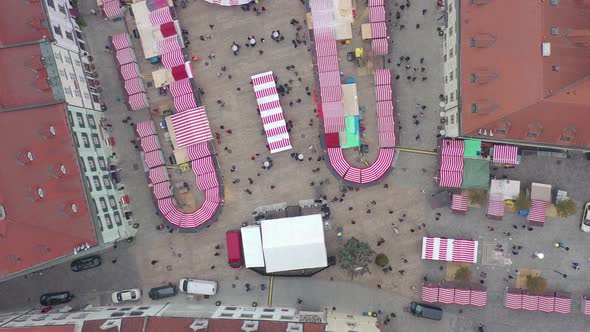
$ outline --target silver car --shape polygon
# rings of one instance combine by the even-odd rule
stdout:
[[[587,202],[585,205],[582,217],[581,230],[584,232],[590,232],[590,202]]]

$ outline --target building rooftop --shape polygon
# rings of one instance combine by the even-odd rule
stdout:
[[[75,247],[85,243],[96,245],[96,237],[90,216],[74,148],[63,104],[57,104],[52,106],[40,107],[8,112],[0,112],[0,141],[11,143],[0,145],[1,166],[0,171],[0,242],[0,276],[20,271],[72,253]]]
[[[77,328],[73,325],[68,325],[66,326],[49,326],[33,327],[11,328],[0,328],[0,332],[75,332]]]
[[[48,29],[48,23],[44,11],[42,1],[5,0],[0,1],[0,45],[4,46],[29,42],[40,40],[45,36],[49,37],[50,33]]]
[[[125,318],[120,321],[120,330],[116,325],[111,328],[101,329],[101,326],[109,320],[95,320],[85,321],[82,328],[82,332],[142,332],[145,320],[145,317],[136,317],[132,318]],[[168,330],[160,330],[163,331],[176,331],[175,330]]]
[[[495,138],[558,145],[567,145],[590,148],[590,133],[575,125],[590,119],[590,63],[587,59],[590,53],[590,3],[573,0],[560,0],[557,6],[551,5],[551,1],[526,0],[513,2],[495,1],[477,5],[468,0],[460,0],[460,35],[461,115],[462,135],[477,135],[480,130],[494,130]]]

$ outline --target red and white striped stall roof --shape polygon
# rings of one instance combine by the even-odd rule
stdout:
[[[128,48],[131,48],[131,41],[130,36],[129,34],[124,32],[125,33],[122,33],[116,34],[111,37],[111,41],[113,45],[116,50],[120,50]]]
[[[379,101],[376,106],[377,108],[378,117],[386,117],[390,116],[392,117],[394,116],[393,107],[393,103],[390,99],[389,101]]]
[[[441,155],[441,164],[440,169],[441,171],[445,171],[462,172],[463,170],[464,165],[464,161],[462,157],[458,157],[445,155]]]
[[[422,301],[430,303],[434,303],[438,302],[439,298],[439,288],[438,286],[428,285],[424,285],[422,288]]]
[[[150,136],[142,137],[140,142],[141,144],[142,150],[145,152],[150,152],[152,151],[161,149],[159,141],[157,135],[152,135]]]
[[[324,72],[337,71],[339,70],[339,66],[338,57],[335,55],[331,55],[329,56],[317,57],[317,61],[318,71],[320,73]]]
[[[386,21],[386,14],[385,7],[383,6],[374,6],[369,8],[369,14],[370,22],[382,22]]]
[[[522,308],[523,310],[532,311],[537,311],[538,309],[538,305],[539,299],[537,295],[533,295],[525,293],[523,293],[522,296]]]
[[[123,15],[123,13],[120,7],[119,2],[118,0],[105,0],[103,3],[103,11],[106,17],[110,18],[119,17]]]
[[[499,193],[491,193],[489,196],[487,215],[489,216],[496,217],[504,217],[505,207],[503,196],[503,194]]]
[[[135,63],[130,63],[123,65],[120,67],[120,71],[122,76],[124,80],[129,80],[133,78],[139,77],[140,72],[139,69],[138,65]]]
[[[376,97],[377,101],[383,101],[392,100],[392,89],[390,85],[379,85],[375,87]]]
[[[469,305],[470,303],[471,290],[467,289],[463,289],[457,288],[455,290],[455,295],[454,302],[455,304],[464,305]]]
[[[355,183],[360,184],[361,182],[361,169],[356,167],[350,167],[344,177],[344,180]]]
[[[442,143],[441,152],[442,155],[454,156],[458,156],[463,157],[464,153],[464,142],[461,140],[448,139],[444,139]]]
[[[126,91],[129,96],[132,95],[139,93],[145,92],[145,89],[144,84],[142,79],[138,77],[124,81],[124,87]]]
[[[197,108],[181,112],[170,116],[176,140],[176,148],[189,146],[195,144],[207,141],[213,139],[204,106],[202,106]]]
[[[464,195],[454,194],[453,193],[452,200],[451,209],[455,211],[466,212],[468,208],[468,197]]]
[[[385,0],[369,0],[369,5],[370,7],[379,6],[384,6],[385,4]]]
[[[477,263],[478,241],[468,240],[459,240],[435,237],[423,237],[422,255],[422,259],[448,261],[454,262]]]
[[[388,147],[395,147],[396,141],[395,134],[392,129],[392,131],[390,132],[379,132],[379,145],[381,148]]]
[[[192,93],[193,91],[190,79],[186,78],[188,79],[184,79],[177,81],[172,81],[169,86],[170,87],[170,91],[173,97],[177,97],[188,94]]]
[[[375,39],[376,38],[386,38],[387,36],[387,27],[385,22],[372,22],[371,24],[370,22],[371,30],[371,38]]]
[[[133,62],[137,62],[136,61],[135,53],[132,48],[125,48],[116,51],[116,57],[119,64],[120,65],[122,65]]]
[[[445,171],[443,170],[439,172],[439,183],[438,185],[442,187],[455,188],[460,188],[462,183],[463,173],[461,172],[449,171]]]
[[[154,195],[156,199],[161,199],[166,198],[172,196],[171,186],[169,181],[165,181],[167,182],[163,182],[155,184],[154,184],[152,188]]]
[[[471,305],[481,307],[486,305],[487,303],[487,292],[484,290],[473,290],[472,288],[471,292],[470,303]]]
[[[128,97],[128,101],[130,108],[134,111],[144,109],[149,107],[147,96],[145,93],[138,93]]]
[[[152,25],[154,26],[158,26],[163,24],[169,22],[173,21],[169,6],[155,10],[149,13],[149,19]]]
[[[315,1],[310,1],[310,7],[312,11],[312,12],[326,10],[332,10],[333,8],[333,1],[331,0],[313,0]]]
[[[389,39],[387,38],[372,38],[371,43],[372,51],[374,55],[385,55],[389,54]]]
[[[147,120],[139,122],[136,125],[136,131],[139,137],[144,137],[157,134],[156,133],[155,123],[151,120]]]
[[[178,36],[175,36],[177,35],[162,39],[158,42],[158,47],[160,51],[161,54],[167,53],[178,50],[181,50],[182,46]]]
[[[395,130],[395,124],[394,117],[392,116],[390,117],[379,117],[378,120],[378,132],[386,132],[393,133]]]
[[[521,290],[508,290],[506,294],[505,301],[505,307],[510,309],[517,310],[521,310],[522,308],[522,303],[523,295]]]
[[[145,162],[149,169],[150,168],[154,168],[165,164],[165,162],[163,154],[161,150],[155,150],[144,154],[144,158]]]
[[[374,71],[374,77],[375,85],[390,85],[391,83],[391,70],[389,69],[378,69]]]
[[[198,143],[187,147],[187,153],[190,159],[190,160],[194,160],[206,157],[211,155],[211,151],[210,151],[208,142],[201,142],[203,143]]]
[[[320,72],[319,75],[319,81],[321,86],[339,86],[341,85],[340,72],[336,71],[331,71],[333,72]]]
[[[342,101],[336,101],[338,102],[334,102],[322,103],[321,106],[323,117],[340,117],[345,116],[344,111],[344,106]]]
[[[324,131],[326,133],[335,133],[346,130],[345,129],[345,119],[342,115],[342,117],[326,117],[323,119]]]
[[[177,210],[177,208],[172,197],[168,198],[157,200],[158,208],[163,216],[165,216],[174,210]]]
[[[334,55],[337,55],[337,51],[335,35],[335,31],[333,27],[331,28],[317,28],[313,30],[315,39],[315,44],[316,52],[318,57]]]
[[[439,287],[439,302],[442,303],[446,304],[450,304],[454,303],[455,297],[455,289],[453,288],[447,288]]]
[[[197,106],[197,104],[193,93],[191,91],[191,93],[173,98],[175,108],[178,112],[182,112],[191,109],[195,109]]]
[[[537,298],[539,298],[538,305],[538,309],[539,311],[548,313],[550,312],[554,312],[555,298],[554,294],[549,294],[551,295],[542,295]]]
[[[541,200],[532,200],[531,205],[529,210],[528,221],[534,223],[540,224],[544,224],[546,219],[546,211],[548,204],[549,203]]]
[[[268,142],[269,148],[270,153],[275,153],[292,149],[291,141],[287,138],[280,138],[280,139]]]
[[[582,296],[582,310],[585,316],[590,316],[590,298],[586,296]]]
[[[493,162],[497,163],[512,164],[517,164],[518,151],[518,147],[514,146],[500,145],[494,145],[493,154],[493,159],[492,157]]]
[[[198,176],[196,177],[197,181],[197,186],[199,190],[204,191],[211,188],[218,187],[219,183],[217,177],[216,172],[210,172]]]
[[[207,2],[213,4],[224,6],[235,6],[248,4],[252,2],[251,0],[204,0]]]
[[[340,85],[336,86],[331,86],[323,87],[325,86],[320,86],[320,93],[322,102],[326,103],[329,102],[335,102],[342,101],[342,89]]]
[[[313,27],[316,28],[329,27],[333,27],[335,24],[333,13],[333,11],[329,11],[325,10],[327,11],[315,11],[312,13],[312,17]]]
[[[367,167],[362,169],[361,183],[366,184],[381,179],[392,166],[395,153],[395,149],[385,148],[381,148],[377,157],[373,164]]]
[[[163,53],[162,52],[161,59],[164,68],[171,68],[182,65],[185,63],[185,59],[181,49],[177,49],[179,50],[173,50],[169,52]]]
[[[346,161],[341,148],[328,148],[327,150],[329,158],[330,164],[335,171],[342,177],[344,177],[351,165]]]
[[[562,293],[556,293],[555,299],[554,312],[559,313],[565,314],[569,314],[571,311],[571,295]]]
[[[216,188],[212,188],[205,190],[205,200],[210,202],[219,203],[221,202],[220,193],[220,188],[218,187]]]
[[[169,175],[167,170],[165,166],[160,166],[155,168],[149,169],[149,178],[152,184],[154,184],[169,181]]]
[[[212,172],[215,172],[215,167],[213,162],[213,158],[210,156],[202,158],[194,160],[193,160],[191,165],[193,173],[197,176]]]

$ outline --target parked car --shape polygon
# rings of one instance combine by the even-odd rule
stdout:
[[[174,285],[170,283],[170,284],[163,286],[157,287],[150,289],[149,294],[150,299],[155,300],[161,299],[174,296],[177,294],[177,287]]]
[[[410,311],[414,316],[426,318],[434,320],[442,320],[443,310],[439,307],[421,303],[413,302],[410,305]]]
[[[585,205],[583,212],[581,226],[581,230],[584,232],[590,232],[590,202],[587,202]]]
[[[128,290],[123,290],[115,292],[112,295],[112,299],[113,303],[118,303],[130,301],[138,301],[141,297],[141,291],[138,289],[126,289]]]
[[[226,234],[226,243],[227,247],[228,263],[232,268],[237,269],[241,268],[243,265],[242,246],[242,242],[241,235],[240,231],[228,231]]]
[[[71,267],[72,271],[77,272],[78,272],[96,267],[100,266],[101,264],[101,257],[97,255],[92,255],[94,256],[89,256],[85,257],[75,260],[71,263]]]
[[[55,305],[67,303],[71,301],[74,297],[74,295],[69,291],[63,291],[61,292],[56,292],[43,294],[40,298],[40,304],[44,306],[53,306]]]
[[[218,284],[214,281],[200,280],[194,279],[182,278],[179,282],[179,291],[189,294],[202,295],[206,295],[208,296],[217,294],[217,288]]]

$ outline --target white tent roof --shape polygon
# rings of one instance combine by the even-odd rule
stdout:
[[[325,243],[323,223],[321,214],[269,220],[263,220],[261,224],[262,234],[262,240],[266,265],[266,272],[270,273],[274,272],[323,267],[327,267],[327,253]]]
[[[520,181],[503,179],[499,180],[494,178],[491,182],[490,190],[490,194],[502,194],[504,200],[517,200],[520,193]]]
[[[262,244],[261,233],[260,226],[253,226],[241,227],[241,233],[244,258],[246,268],[261,267],[265,266]]]

